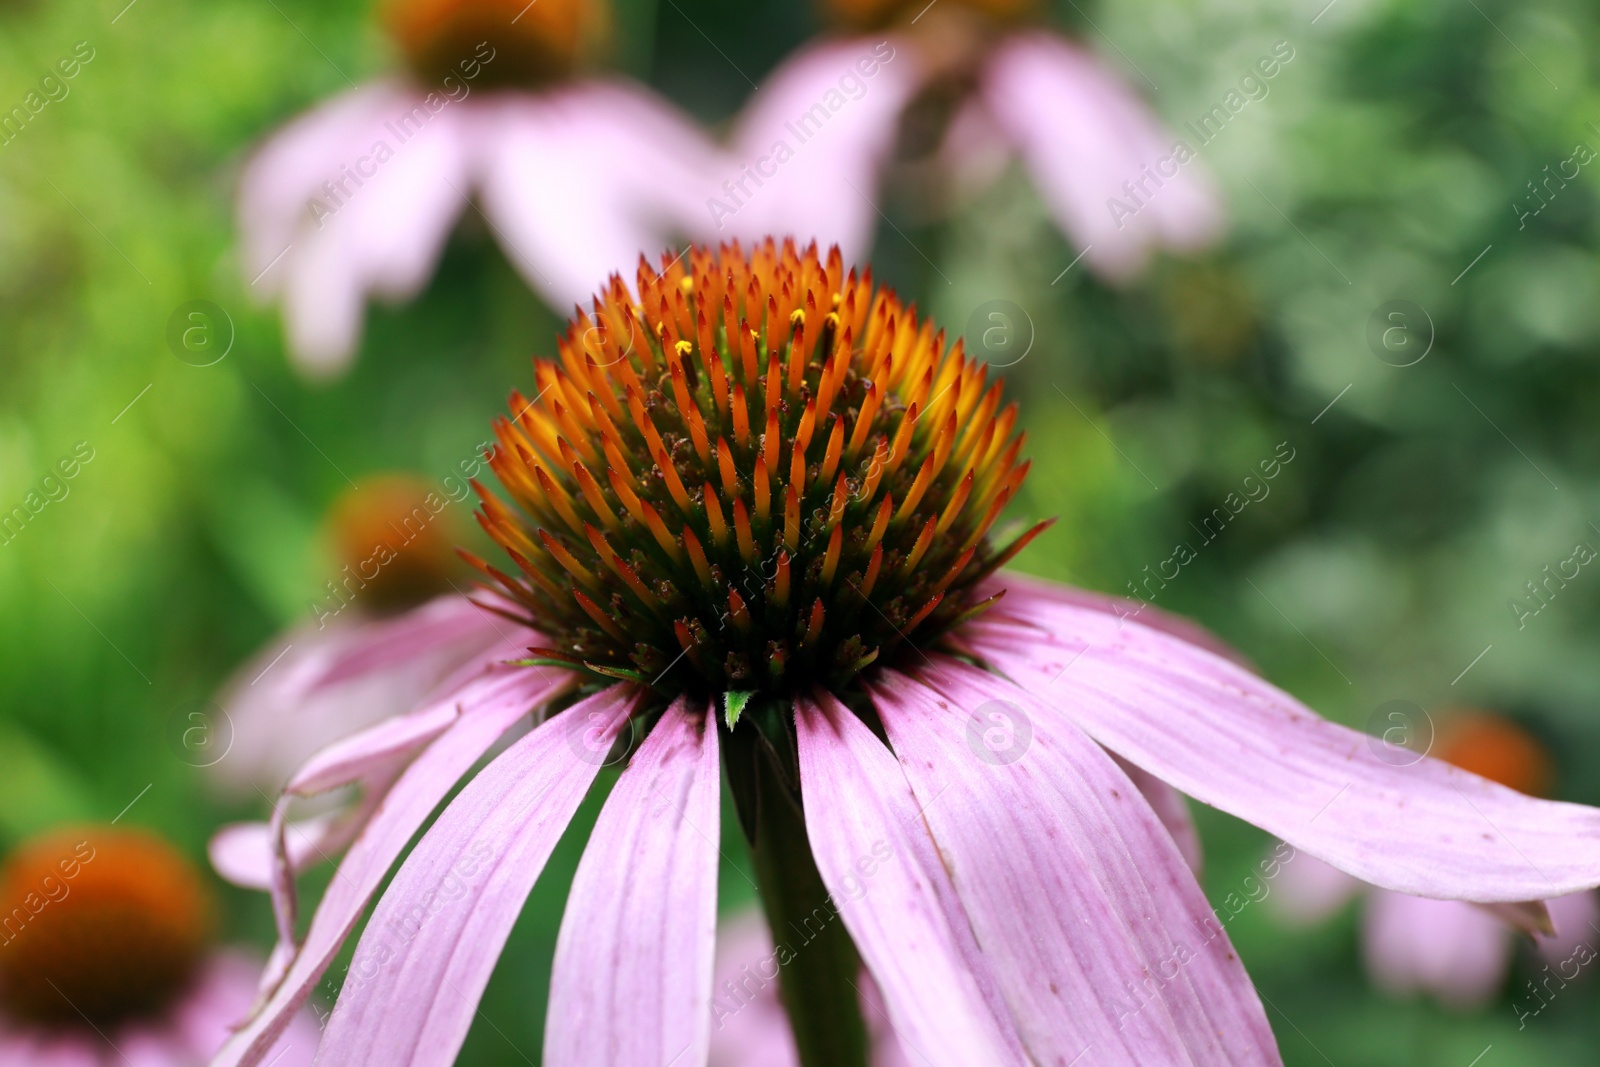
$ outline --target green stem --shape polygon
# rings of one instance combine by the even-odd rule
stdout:
[[[753,864],[780,965],[779,989],[794,1035],[802,1067],[867,1067],[867,1038],[857,990],[861,959],[832,903],[811,854],[797,791],[790,783],[797,779],[792,759],[785,760],[767,742],[752,721],[724,735],[730,785],[750,847]]]

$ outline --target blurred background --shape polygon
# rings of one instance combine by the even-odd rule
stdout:
[[[1244,652],[1270,678],[1331,718],[1380,734],[1400,723],[1414,742],[1459,709],[1486,709],[1513,721],[1550,756],[1549,795],[1600,804],[1600,571],[1590,565],[1600,540],[1600,233],[1593,159],[1600,146],[1600,13],[1572,0],[1067,1],[1043,6],[1038,17],[1095,54],[1178,136],[1286,41],[1293,56],[1200,151],[1226,220],[1209,249],[1157,257],[1137,276],[1113,284],[1089,270],[1025,173],[1013,166],[947,210],[931,211],[913,181],[883,185],[871,258],[880,275],[954,332],[986,325],[1001,300],[1009,347],[993,360],[1022,404],[1034,468],[1015,516],[1061,518],[1018,562],[1021,568],[1196,617]],[[0,146],[0,513],[25,508],[0,548],[0,849],[63,821],[122,819],[163,833],[199,863],[217,826],[267,811],[266,792],[217,789],[209,701],[277,633],[308,623],[342,565],[340,529],[353,490],[401,472],[435,485],[472,457],[511,388],[530,388],[529,356],[550,353],[561,317],[527,286],[481,212],[462,213],[425,288],[407,303],[370,305],[351,371],[332,382],[295,373],[277,309],[257,302],[241,269],[235,199],[250,152],[294,116],[402,64],[367,0],[97,0],[73,5],[0,2],[0,107],[24,102],[66,56],[81,69]],[[1600,1038],[1599,983],[1574,981],[1533,1018],[1524,1011],[1543,963],[1522,952],[1499,993],[1472,1011],[1378,991],[1361,962],[1359,906],[1309,929],[1289,929],[1252,903],[1228,927],[1264,997],[1287,1064],[1592,1064]],[[618,0],[609,61],[721,135],[764,77],[826,24],[803,0]],[[539,1048],[550,955],[584,827],[581,819],[537,888],[491,984],[462,1064],[513,1064]],[[1209,809],[1200,813],[1212,900],[1243,892],[1273,842]],[[225,940],[268,947],[272,925],[266,900],[216,883]],[[477,545],[466,504],[450,505],[455,541]],[[749,902],[750,888],[725,877],[723,907]]]

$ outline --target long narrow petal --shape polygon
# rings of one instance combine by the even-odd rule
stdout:
[[[442,597],[395,618],[346,622],[342,616],[321,628],[310,624],[292,629],[239,670],[217,698],[233,734],[228,754],[208,768],[214,786],[231,795],[255,797],[258,789],[275,793],[291,773],[319,750],[368,726],[413,709],[432,692],[457,688],[452,677],[465,669],[480,669],[498,658],[516,657],[518,649],[541,643],[538,637],[499,618],[461,596]]]
[[[629,277],[642,252],[654,258],[676,234],[696,233],[705,210],[701,201],[716,150],[707,137],[659,97],[620,82],[586,82],[535,96],[519,95],[486,102],[479,136],[486,152],[482,193],[484,210],[507,255],[529,283],[557,308],[584,301],[615,271]]]
[[[815,238],[822,247],[838,242],[847,262],[865,256],[878,220],[877,204],[880,173],[896,145],[900,115],[925,75],[907,40],[862,38],[823,41],[797,51],[767,77],[739,119],[725,173],[717,173],[701,218],[710,224],[707,240],[757,240],[769,234],[794,234],[803,243]]]
[[[1111,277],[1124,277],[1138,270],[1156,243],[1187,249],[1208,242],[1220,230],[1220,205],[1199,161],[1173,162],[1174,140],[1132,91],[1092,56],[1062,38],[1043,33],[1021,33],[995,50],[984,71],[984,91],[990,110],[1015,143],[1059,225],[1083,247],[1088,263]],[[1141,183],[1145,195],[1133,196],[1126,190]],[[1112,211],[1114,200],[1125,204],[1125,211]],[[1164,165],[1171,172],[1149,178]]]
[[[1118,757],[1113,757],[1120,768],[1139,790],[1153,811],[1165,827],[1191,870],[1198,876],[1203,869],[1203,848],[1187,802],[1182,794],[1157,777]]]
[[[715,942],[720,823],[720,770],[715,715],[680,698],[655,725],[608,797],[576,873],[555,949],[543,1060],[550,1064],[600,1063],[622,1067],[705,1064],[709,1049],[712,966]]]
[[[1114,615],[1119,621],[1143,625],[1214,653],[1253,671],[1256,667],[1249,659],[1200,624],[1142,601],[1100,593],[1008,571],[1001,577],[988,580],[981,595],[985,597],[1002,592],[1012,600],[1037,598]]]
[[[516,722],[571,682],[564,672],[521,670],[511,685],[498,678],[476,683],[459,696],[463,714],[407,767],[346,854],[315,913],[303,943],[289,959],[286,973],[271,987],[267,1001],[218,1054],[213,1067],[248,1067],[261,1062],[294,1013],[306,1000],[360,918],[370,898],[419,827],[468,770]],[[274,954],[282,960],[287,951]]]
[[[927,1064],[993,1064],[1015,1062],[966,963],[922,858],[925,851],[913,835],[927,836],[905,776],[883,744],[843,705],[825,696],[826,708],[802,699],[796,709],[801,785],[807,834],[831,904],[841,918],[882,991],[894,1029],[909,1050]]]
[[[1367,882],[1413,895],[1484,902],[1510,902],[1549,898],[1600,885],[1600,809],[1533,799],[1429,757],[1399,766],[1371,737],[1321,718],[1294,698],[1234,664],[1159,631],[1022,593],[963,634],[969,645],[1038,698],[1066,713],[1101,744],[1195,798],[1255,824]]]
[[[523,903],[601,766],[604,754],[638,700],[638,689],[620,684],[607,688],[553,717],[512,746],[473,779],[439,817],[401,867],[378,904],[354,954],[350,970],[318,1054],[317,1064],[340,1067],[434,1065],[452,1062],[477,1011],[478,1002]]]
[[[870,685],[876,707],[984,952],[991,957],[1028,1051],[1036,1062],[1070,1062],[1076,1056],[1104,1063],[1279,1064],[1275,1041],[1248,976],[1168,832],[1108,755],[1066,719],[1051,714],[1003,679],[940,656],[919,682],[886,670]],[[1010,743],[994,744],[984,730],[1000,730]]]

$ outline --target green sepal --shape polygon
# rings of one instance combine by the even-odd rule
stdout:
[[[756,695],[756,691],[727,691],[724,695],[724,720],[728,729],[732,730],[739,720],[750,700]]]

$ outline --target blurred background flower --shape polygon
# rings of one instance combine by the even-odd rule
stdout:
[[[242,179],[239,206],[243,268],[252,290],[283,302],[288,348],[300,367],[316,377],[340,372],[354,353],[368,293],[397,301],[414,296],[432,273],[454,221],[473,202],[530,285],[558,307],[589,295],[594,282],[687,227],[713,149],[680,114],[640,86],[588,72],[605,45],[611,16],[607,0],[387,0],[385,24],[407,61],[409,74],[354,87],[279,131],[251,160]]]
[[[842,247],[848,260],[865,258],[879,220],[880,181],[897,173],[918,195],[923,215],[943,215],[981,193],[1017,156],[1055,220],[1093,270],[1124,281],[1142,266],[1155,247],[1191,249],[1207,244],[1220,231],[1221,207],[1191,145],[1170,135],[1119,74],[1078,44],[1042,25],[1030,0],[823,0],[824,19],[839,33],[803,46],[771,73],[735,124],[728,175],[706,202],[714,226],[705,237],[751,241],[769,232],[799,232]]]
[[[1027,170],[993,163],[945,197],[938,155],[903,156],[866,194],[877,273],[984,352],[1021,402],[1035,465],[1015,516],[1063,516],[1027,555],[1037,571],[1190,615],[1248,654],[1264,675],[1330,716],[1381,735],[1387,702],[1495,707],[1542,741],[1566,800],[1600,803],[1600,585],[1589,557],[1600,544],[1600,318],[1592,295],[1600,270],[1595,168],[1576,147],[1598,148],[1600,14],[1575,0],[1487,3],[1080,0],[1033,7],[1029,25],[1093,57],[1176,139],[1219,106],[1230,118],[1198,152],[1229,222],[1211,251],[1158,256],[1126,284],[1104,285]],[[348,371],[315,390],[288,373],[283,326],[252,303],[289,257],[253,287],[241,269],[238,189],[265,137],[344,93],[397,80],[411,65],[367,0],[117,3],[0,5],[0,447],[0,628],[0,848],[63,822],[138,820],[198,857],[217,826],[267,813],[255,790],[221,797],[182,734],[242,665],[317,620],[308,606],[340,570],[324,531],[335,500],[389,471],[441,481],[474,456],[483,425],[535,352],[550,354],[558,317],[531,295],[517,236],[456,196],[408,303],[369,305]],[[1288,1064],[1462,1067],[1494,1045],[1478,1066],[1589,1064],[1600,1036],[1594,984],[1573,983],[1522,1027],[1517,1014],[1544,965],[1514,952],[1508,981],[1484,1008],[1464,1014],[1374,988],[1361,957],[1358,908],[1291,936],[1253,904],[1227,928],[1265,997]],[[779,66],[826,32],[875,44],[893,31],[855,31],[803,0],[751,6],[718,0],[616,0],[604,66],[728,138]],[[579,851],[563,844],[553,857],[488,989],[461,1063],[522,1066],[540,1047],[557,923]],[[1194,805],[1214,905],[1255,877],[1269,840],[1232,819]],[[260,895],[217,888],[218,937],[267,949],[274,926]],[[704,201],[736,168],[716,169],[681,207],[692,227],[713,225]],[[733,845],[718,896],[730,910],[752,897]],[[908,53],[899,52],[847,109],[870,104]],[[1269,80],[1260,73],[1280,41],[1295,51]],[[582,841],[600,797],[581,810],[572,838]],[[289,217],[311,227],[304,185]],[[498,96],[479,75],[467,104]]]
[[[212,948],[213,906],[201,875],[172,846],[148,832],[100,825],[54,829],[15,848],[0,868],[0,905],[6,918],[0,946],[0,1063],[12,1067],[84,1067],[134,1063],[151,1067],[203,1067],[220,1047],[240,1013],[254,1002],[261,963],[247,952]],[[275,1048],[274,1064],[304,1067],[312,1062],[318,1036],[316,1020],[308,1007],[294,1018]]]

